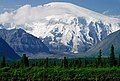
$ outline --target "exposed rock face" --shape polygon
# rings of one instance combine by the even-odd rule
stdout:
[[[16,60],[20,59],[20,56],[16,53],[15,52],[5,41],[6,40],[3,40],[0,36],[0,56],[2,59],[3,55],[6,59],[11,60]]]
[[[49,49],[48,48],[39,38],[35,37],[32,35],[25,32],[24,30],[20,29],[11,29],[13,30],[0,29],[0,36],[15,50],[15,52],[20,53],[26,53],[35,54],[43,52],[48,53],[49,53]]]
[[[102,41],[96,45],[92,47],[92,48],[87,51],[85,55],[90,56],[98,56],[100,48],[102,51],[102,56],[107,56],[107,58],[110,54],[110,49],[113,44],[115,48],[115,55],[118,56],[119,56],[120,50],[120,30],[117,31],[109,35]]]

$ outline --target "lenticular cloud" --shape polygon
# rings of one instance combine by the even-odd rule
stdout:
[[[84,17],[88,20],[93,20],[91,21],[95,20],[96,22],[96,20],[112,23],[114,20],[116,23],[116,18],[115,20],[108,17],[95,12],[81,7],[75,5],[70,3],[54,2],[53,3],[45,4],[46,5],[41,5],[34,7],[33,7],[30,5],[25,5],[21,7],[14,11],[10,12],[5,12],[2,14],[0,14],[0,24],[4,24],[3,25],[7,24],[7,27],[9,24],[9,27],[15,27],[22,26],[26,26],[26,24],[29,25],[32,23],[36,22],[40,22],[38,21],[42,22],[46,21],[47,18],[51,16],[54,17],[52,16],[56,16],[56,17],[60,15],[60,16],[63,15],[62,17],[65,17],[63,16],[68,15],[76,17]]]
[[[6,12],[0,15],[0,23],[3,24],[7,23],[10,24],[21,25],[25,25],[23,24],[28,23],[39,19],[39,12],[40,14],[39,10],[39,6],[37,7],[31,7],[31,5],[27,5],[20,7],[20,8],[13,12],[7,13],[9,12]]]

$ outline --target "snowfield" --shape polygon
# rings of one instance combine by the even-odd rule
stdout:
[[[93,46],[102,40],[111,33],[112,33],[120,29],[120,20],[116,18],[112,18],[98,13],[75,5],[70,3],[60,2],[55,2],[43,5],[42,5],[35,7],[31,7],[30,5],[26,5],[20,8],[13,12],[7,13],[9,12],[6,12],[0,15],[0,23],[4,25],[9,29],[17,28],[21,28],[25,30],[29,33],[39,38],[48,46],[51,51],[58,52],[69,52],[76,53],[85,52]]]

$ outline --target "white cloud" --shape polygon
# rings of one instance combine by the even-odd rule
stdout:
[[[41,10],[40,6],[35,7],[31,7],[31,5],[25,5],[21,7],[15,11],[11,12],[6,12],[2,14],[0,14],[0,24],[6,23],[11,24],[11,23],[17,25],[24,25],[26,23],[30,23],[31,21],[35,21],[40,19],[42,17],[39,16],[41,12],[40,8]]]
[[[48,7],[43,7],[40,5],[41,6],[31,7],[31,5],[25,5],[21,7],[14,11],[8,12],[6,12],[2,14],[0,14],[0,24],[6,24],[6,23],[11,25],[12,23],[12,27],[14,24],[14,26],[18,25],[22,25],[29,24],[29,23],[41,20],[45,19],[43,18],[47,16],[45,15],[51,15],[54,13],[49,13],[50,8]],[[54,8],[53,10],[50,11],[54,12]]]
[[[6,24],[6,23],[10,25],[10,26],[14,26],[15,28],[16,24],[18,27],[18,25],[22,25],[24,26],[26,24],[32,24],[32,23],[40,21],[42,23],[48,20],[45,19],[50,16],[57,15],[73,14],[71,15],[74,16],[85,16],[87,18],[94,19],[92,20],[96,19],[95,20],[103,18],[101,19],[104,20],[107,22],[107,21],[109,22],[110,21],[108,17],[106,16],[101,17],[101,15],[99,15],[99,14],[92,11],[78,6],[68,3],[49,3],[51,4],[36,6],[37,7],[33,7],[30,5],[25,5],[21,7],[14,11],[8,12],[6,12],[2,14],[0,14],[0,24]],[[107,11],[103,12],[106,13],[106,12]]]
[[[14,14],[12,13],[5,12],[5,13],[0,15],[0,21],[1,25],[3,23],[11,23],[13,19]]]

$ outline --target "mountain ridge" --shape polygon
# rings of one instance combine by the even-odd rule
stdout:
[[[47,47],[41,40],[36,37],[35,37],[32,35],[27,33],[22,29],[11,29],[13,30],[0,29],[0,36],[13,48],[16,52],[21,54],[22,55],[24,53],[28,54],[27,55],[31,54],[35,54],[43,52],[48,53],[49,53],[49,49]]]
[[[87,51],[85,55],[88,56],[97,56],[97,53],[98,55],[100,48],[102,51],[102,55],[103,57],[108,56],[109,56],[110,52],[110,49],[112,45],[115,47],[115,56],[119,56],[120,50],[119,51],[120,47],[120,40],[119,42],[120,38],[120,30],[117,31],[109,35],[102,41],[96,45],[92,47],[92,48]]]
[[[20,56],[16,53],[15,52],[5,41],[6,40],[3,40],[0,36],[0,57],[4,57],[3,56],[8,60],[19,60],[20,58]]]
[[[21,28],[25,30],[27,32],[41,39],[47,46],[50,50],[50,51],[61,52],[70,52],[77,53],[84,52],[88,50],[93,46],[101,41],[105,38],[110,34],[120,29],[120,20],[116,18],[111,18],[98,13],[81,7],[75,5],[70,3],[56,2],[52,3],[49,3],[44,5],[36,6],[38,7],[33,7],[29,5],[26,5],[21,7],[14,12],[2,14],[0,17],[0,18],[4,15],[10,15],[10,19],[7,20],[9,20],[10,28],[8,25],[8,29],[15,28]],[[5,23],[9,21],[4,21],[4,25],[6,25]],[[3,22],[1,19],[1,23]]]

